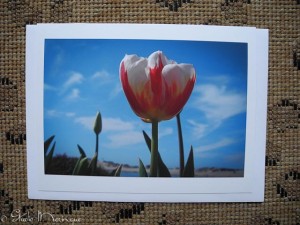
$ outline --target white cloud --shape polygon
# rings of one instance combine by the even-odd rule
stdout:
[[[95,117],[96,116],[92,116],[88,117],[79,117],[74,119],[75,123],[79,123],[80,124],[85,128],[89,130],[92,130],[93,128]]]
[[[55,76],[61,72],[60,69],[61,67],[64,63],[65,56],[65,52],[61,47],[57,46],[56,46],[52,49],[55,51],[54,60],[52,64],[51,63],[51,67],[50,72],[51,76]]]
[[[119,118],[102,118],[102,124],[103,122],[102,131],[105,135],[106,134],[107,141],[105,145],[106,147],[111,148],[118,148],[124,146],[140,143],[144,141],[144,140],[142,132],[137,130],[135,125],[133,122],[125,121]],[[94,129],[93,128],[94,123],[95,119],[95,116],[89,116],[87,117],[79,117],[75,119],[75,123],[78,123],[90,130]]]
[[[126,121],[124,121],[119,118],[102,118],[102,124],[103,132],[115,132],[126,131],[130,131],[135,129],[134,123]],[[86,128],[90,130],[92,130],[94,125],[95,117],[97,116],[89,116],[85,117],[81,117],[75,118],[75,123],[78,123],[82,125]]]
[[[90,77],[92,82],[97,82],[98,85],[103,85],[114,81],[114,76],[105,70],[101,70],[96,72]]]
[[[165,128],[164,128],[159,131],[158,138],[161,138],[165,136],[170,135],[173,133],[173,129],[169,127]]]
[[[195,108],[203,112],[208,119],[212,119],[216,121],[221,121],[236,115],[240,113],[245,112],[246,108],[246,98],[244,95],[237,93],[228,91],[226,86],[217,87],[217,85],[208,84],[204,85],[200,85],[195,88],[195,92],[199,94],[198,97],[193,104]]]
[[[230,145],[234,143],[234,140],[228,138],[224,138],[214,143],[203,146],[201,146],[194,148],[195,152],[205,152],[219,149],[220,148]]]
[[[71,117],[75,116],[75,113],[73,112],[68,112],[58,111],[54,109],[48,109],[50,110],[46,110],[46,112],[45,116],[50,117],[60,117],[62,116]]]
[[[192,134],[193,138],[201,138],[206,134],[207,128],[208,128],[210,127],[206,124],[198,123],[196,121],[192,120],[187,120],[187,121],[191,126],[192,124]]]
[[[191,128],[192,134],[192,138],[196,139],[200,139],[206,135],[207,135],[211,132],[218,128],[221,124],[221,121],[217,120],[207,121],[207,123],[201,123],[197,122],[194,120],[187,120],[187,122],[193,127]]]
[[[121,85],[119,81],[112,90],[109,95],[110,100],[111,99],[115,97],[120,93],[123,91],[121,90],[123,90]]]
[[[98,71],[93,74],[91,78],[94,79],[102,79],[106,80],[110,78],[110,74],[106,71],[104,70],[100,70],[102,71]]]
[[[234,92],[227,90],[227,86],[219,86],[215,84],[204,84],[195,87],[194,92],[196,93],[194,101],[192,103],[193,107],[202,112],[205,116],[206,120],[201,123],[194,120],[188,120],[188,122],[192,127],[192,137],[199,139],[221,126],[224,121],[225,120],[233,116],[237,115],[246,111],[246,97],[239,93]],[[219,80],[226,80],[226,77],[220,77]]]
[[[63,87],[64,91],[65,90],[72,86],[76,84],[81,84],[84,79],[83,75],[77,72],[73,72],[68,79],[64,82]]]
[[[73,112],[67,112],[66,111],[65,116],[70,117],[74,117],[76,114]]]
[[[159,128],[158,135],[158,139],[162,138],[169,135],[173,134],[173,128],[169,127],[161,127],[163,128]],[[151,139],[151,128],[150,130],[145,127],[145,129],[143,129],[147,134]]]
[[[120,118],[103,118],[103,128],[105,128],[105,131],[123,131],[134,130],[135,128],[135,127],[134,123],[121,120]]]
[[[54,67],[58,67],[63,64],[64,60],[64,52],[61,48],[58,53],[56,55],[54,59]]]
[[[57,91],[57,88],[54,87],[48,84],[44,83],[44,90],[47,91]]]
[[[108,138],[109,142],[106,145],[106,147],[115,148],[119,148],[125,146],[136,144],[144,142],[144,138],[142,133],[141,131],[137,131],[131,130],[132,131],[121,132],[109,135],[108,134]]]
[[[103,124],[102,129],[103,129],[101,134],[105,133],[106,135],[107,140],[105,144],[105,147],[110,148],[120,148],[120,147],[139,143],[143,141],[143,137],[141,132],[136,131],[135,132],[133,123],[123,121],[119,118],[102,118],[102,122]],[[74,120],[75,122],[80,124],[87,129],[91,131],[93,130],[94,123],[95,119],[95,116],[89,116],[87,117],[79,117]]]
[[[132,128],[132,129],[125,130],[120,132],[115,132],[108,135],[107,137],[109,141],[106,145],[106,147],[113,148],[120,148],[124,146],[127,146],[141,143],[145,143],[145,141],[141,130],[137,130],[136,128]],[[173,129],[171,128],[163,128],[159,133],[159,138],[169,135],[173,133]]]
[[[228,76],[226,75],[219,75],[215,76],[208,76],[203,78],[207,81],[207,82],[217,84],[215,83],[220,84],[224,84],[222,85],[228,84],[230,80]]]
[[[70,94],[66,96],[66,98],[64,99],[72,101],[74,100],[78,100],[80,97],[80,93],[79,89],[75,88],[73,89],[72,89]]]
[[[51,110],[46,110],[46,116],[51,117],[58,117],[62,115],[62,113],[57,111],[53,109],[49,109]]]
[[[136,144],[145,142],[143,136],[141,127],[134,122],[129,121],[125,121],[120,118],[105,118],[105,117],[101,119],[103,124],[102,129],[102,134],[106,134],[105,135],[107,139],[105,146],[109,148],[119,148],[125,146]],[[87,129],[92,131],[94,123],[95,116],[89,116],[87,117],[81,117],[75,118],[74,122],[80,124]],[[169,135],[173,133],[173,129],[168,127],[160,130],[159,134],[159,138]]]

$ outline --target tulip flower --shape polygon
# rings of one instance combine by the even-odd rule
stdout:
[[[169,120],[178,114],[186,103],[193,89],[196,77],[194,67],[190,64],[178,64],[171,60],[168,60],[160,50],[151,54],[148,58],[144,58],[133,55],[126,55],[122,61],[120,67],[120,78],[125,94],[132,109],[141,119],[148,122],[165,120]]]
[[[156,51],[147,58],[139,57],[136,55],[126,55],[121,62],[120,67],[120,79],[127,99],[133,111],[144,121],[152,123],[152,146],[154,150],[157,149],[157,144],[158,122],[171,119],[179,113],[186,103],[194,87],[196,76],[194,67],[190,64],[178,64],[172,60],[168,60],[166,56],[160,51]],[[157,155],[153,159],[155,165],[157,162]],[[152,165],[152,154],[156,154],[151,149],[151,163]],[[151,165],[150,166],[150,176],[151,174]],[[155,168],[153,172],[155,174]]]

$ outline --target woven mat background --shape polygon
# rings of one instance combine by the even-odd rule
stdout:
[[[10,213],[18,210],[22,213],[27,213],[36,219],[26,224],[48,224],[38,222],[36,216],[38,211],[47,212],[61,218],[79,219],[82,224],[140,224],[161,225],[166,224],[195,225],[233,225],[238,224],[273,225],[300,225],[300,59],[300,0],[270,0],[266,1],[252,0],[187,0],[177,1],[144,0],[126,1],[84,0],[80,1],[70,0],[0,0],[0,187],[0,224],[22,224],[26,222],[14,222],[10,220]],[[218,25],[251,26],[270,29],[269,72],[269,80],[267,133],[265,203],[252,203],[176,204],[85,202],[63,201],[45,201],[29,200],[27,196],[26,163],[25,90],[25,24],[48,23],[58,23],[62,22],[123,23],[209,24]]]

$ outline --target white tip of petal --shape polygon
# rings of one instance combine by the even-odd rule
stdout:
[[[148,78],[148,77],[145,70],[147,66],[147,59],[142,57],[138,57],[137,55],[125,55],[124,59],[122,60],[121,64],[124,63],[125,70],[127,73],[128,80],[131,87],[134,92],[140,92],[143,87],[143,85],[147,82]]]
[[[160,62],[161,62],[163,66],[167,65],[169,61],[165,55],[164,55],[162,51],[155,51],[157,52],[153,52],[148,58],[148,65],[151,69],[152,68],[159,66]]]
[[[140,60],[144,58],[140,57],[136,56],[138,55],[128,55],[126,54],[121,63],[124,62],[124,65],[126,69],[128,65],[132,65],[136,63]]]
[[[192,64],[178,64],[178,65],[182,70],[184,72],[185,76],[187,76],[191,79],[196,75],[195,72],[195,70]]]
[[[187,83],[187,82],[195,77],[195,70],[192,64],[170,64],[165,66],[162,72],[163,76],[164,76],[166,81],[168,85],[172,85],[172,84],[176,83],[178,88],[182,90],[184,89]]]

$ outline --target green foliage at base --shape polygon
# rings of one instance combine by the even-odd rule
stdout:
[[[100,162],[98,162],[99,140],[99,135],[102,130],[102,121],[100,112],[97,112],[93,130],[96,135],[96,142],[95,153],[92,159],[88,158],[83,148],[79,145],[77,145],[80,154],[80,158],[70,158],[65,155],[62,155],[53,157],[56,143],[53,144],[48,154],[48,149],[55,137],[54,135],[47,139],[44,143],[44,153],[45,173],[48,174],[74,175],[95,176],[120,176],[122,167],[120,164],[115,170],[111,171],[107,171],[102,167]]]

